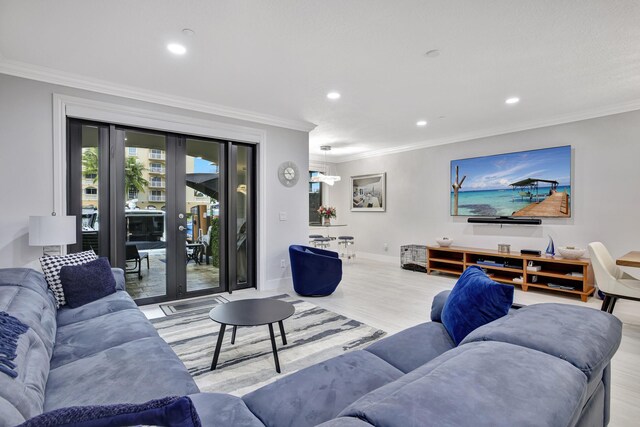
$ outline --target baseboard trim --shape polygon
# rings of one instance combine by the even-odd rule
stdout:
[[[283,288],[288,289],[293,289],[293,284],[292,277],[283,277],[285,278],[270,279],[265,282],[260,286],[258,288],[259,291],[268,291],[275,290]]]

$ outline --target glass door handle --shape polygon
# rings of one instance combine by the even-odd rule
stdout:
[[[178,225],[178,230],[180,231],[184,231],[186,228],[184,226],[180,225],[179,227]]]

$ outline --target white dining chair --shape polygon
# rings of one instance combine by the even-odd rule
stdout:
[[[640,301],[640,280],[625,272],[616,265],[614,260],[604,245],[600,242],[593,242],[588,245],[596,282],[598,287],[605,295],[601,310],[612,313],[617,300],[620,298]]]

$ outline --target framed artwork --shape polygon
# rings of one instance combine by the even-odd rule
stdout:
[[[351,211],[374,212],[379,212],[386,211],[386,173],[381,173],[377,174],[365,175],[351,177]]]

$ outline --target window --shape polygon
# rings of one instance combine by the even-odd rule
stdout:
[[[135,147],[128,147],[128,155],[131,156],[137,156],[137,148]]]
[[[162,164],[161,163],[157,163],[153,162],[155,163],[150,163],[150,171],[153,173],[164,173],[164,169]]]
[[[321,219],[318,213],[317,214],[317,210],[322,204],[322,183],[318,182],[313,182],[309,181],[309,223],[320,223]],[[320,172],[317,171],[309,171],[309,179],[315,176]]]
[[[194,196],[197,197],[205,197],[205,193],[204,195],[202,192],[195,190],[194,191]]]
[[[95,180],[97,178],[97,174],[95,173],[86,173],[85,175],[84,173],[84,178],[88,180]]]
[[[159,202],[165,201],[165,197],[162,191],[160,190],[151,190],[151,194],[149,198],[150,201],[161,201]]]
[[[88,188],[85,188],[85,194],[88,195],[97,195],[97,188],[90,187],[86,187]]]
[[[136,199],[138,196],[138,192],[136,188],[132,186],[130,186],[128,192],[128,199]]]
[[[149,155],[151,159],[155,159],[164,160],[164,151],[159,149],[151,149],[150,151],[150,155]]]
[[[164,183],[161,177],[152,177],[150,182],[150,186],[152,187],[161,188],[159,187],[164,187]]]

